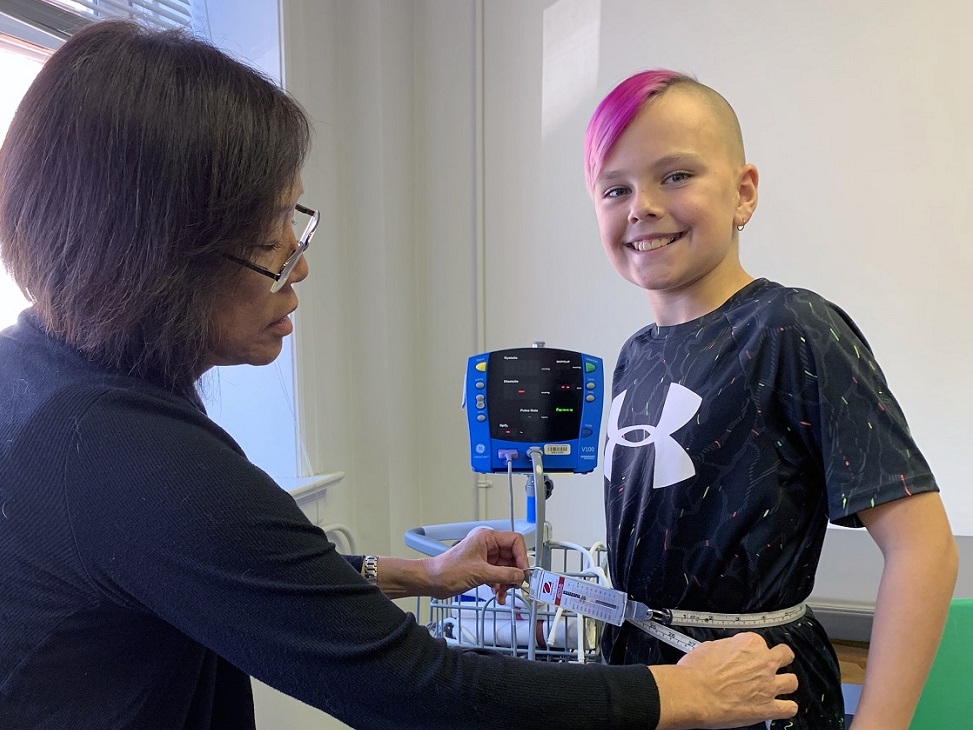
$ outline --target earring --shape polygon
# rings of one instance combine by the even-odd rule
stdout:
[[[744,220],[744,222],[736,227],[736,228],[738,232],[742,232],[748,222],[748,220]]]

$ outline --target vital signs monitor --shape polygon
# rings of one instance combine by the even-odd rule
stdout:
[[[481,473],[507,472],[510,460],[514,472],[530,472],[533,468],[527,451],[534,446],[542,450],[545,470],[552,472],[590,473],[597,465],[599,432],[604,399],[603,382],[603,364],[600,358],[574,351],[536,346],[487,352],[469,358],[465,384],[465,400],[469,426],[472,470]]]

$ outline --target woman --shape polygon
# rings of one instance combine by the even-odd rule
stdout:
[[[215,364],[269,364],[279,353],[298,299],[292,286],[309,275],[304,256],[318,214],[298,203],[310,127],[300,108],[273,84],[206,44],[174,32],[154,33],[124,22],[103,22],[77,33],[48,61],[21,104],[0,154],[0,257],[33,304],[0,338],[0,711],[4,727],[253,728],[249,675],[358,727],[488,727],[542,721],[553,727],[719,727],[745,720],[794,715],[796,705],[773,698],[795,688],[794,677],[774,673],[793,657],[785,646],[770,650],[751,634],[703,646],[674,668],[547,665],[446,648],[381,594],[450,596],[484,581],[500,589],[521,582],[527,562],[522,540],[514,534],[478,531],[441,557],[420,561],[383,558],[376,563],[342,558],[293,503],[205,413],[195,388],[199,377]],[[310,219],[295,232],[291,219],[298,213]]]

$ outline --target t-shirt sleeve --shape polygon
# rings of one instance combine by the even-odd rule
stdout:
[[[821,455],[817,463],[807,467],[819,469],[826,489],[829,520],[842,526],[861,527],[857,512],[921,492],[938,491],[931,469],[913,439],[903,411],[892,394],[867,342],[851,319],[839,308],[811,292],[796,291],[787,302],[788,315],[767,328],[767,337],[780,341],[765,350],[777,357],[793,382],[784,385],[782,399],[790,431],[802,439],[809,453]]]
[[[541,721],[552,727],[656,727],[659,711],[658,690],[646,667],[558,666],[448,648],[362,578],[354,566],[338,554],[323,532],[307,520],[292,498],[246,458],[227,435],[200,412],[166,398],[118,389],[97,398],[74,425],[73,441],[65,448],[64,491],[77,550],[91,583],[110,601],[160,618],[261,681],[358,727],[478,727]]]

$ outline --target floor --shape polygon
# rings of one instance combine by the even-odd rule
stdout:
[[[846,684],[842,683],[842,690],[846,713],[845,717],[846,727],[850,724],[857,706],[861,691],[861,685],[853,684]]]
[[[864,680],[865,669],[867,662],[868,644],[863,642],[832,641],[838,659],[842,682],[842,690],[846,712],[846,727],[850,723],[857,706]]]

